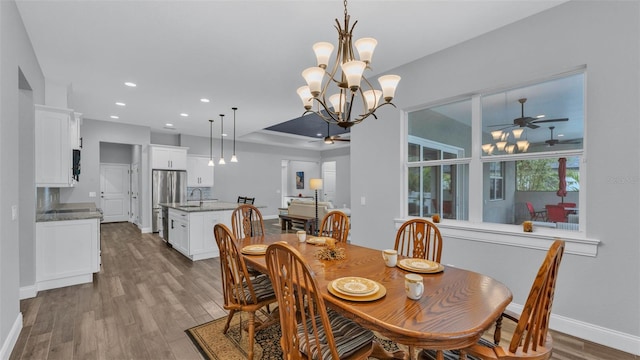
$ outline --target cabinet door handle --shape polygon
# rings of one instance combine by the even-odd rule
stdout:
[[[184,228],[186,228],[186,225],[182,224],[184,225],[180,225]]]
[[[174,221],[172,218],[171,223],[171,229],[174,229]]]

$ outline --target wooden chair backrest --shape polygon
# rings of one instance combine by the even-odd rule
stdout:
[[[567,218],[565,209],[561,206],[557,205],[546,205],[547,215],[548,221],[553,222],[567,222]]]
[[[266,254],[266,263],[276,295],[282,333],[281,346],[288,359],[298,359],[302,358],[299,348],[301,341],[298,337],[297,326],[304,326],[307,348],[305,353],[310,354],[314,353],[307,344],[326,342],[333,359],[338,359],[335,341],[323,299],[319,291],[314,272],[311,270],[297,250],[284,242],[279,242],[268,246]],[[320,324],[325,328],[326,339],[319,340],[318,328]],[[323,349],[322,353],[328,349]]]
[[[441,262],[442,244],[442,236],[437,226],[428,220],[420,218],[405,221],[400,227],[397,232],[394,249],[401,255],[424,259],[437,262]]]
[[[334,238],[338,242],[347,242],[348,237],[350,228],[349,217],[343,212],[334,210],[327,213],[322,220],[319,235],[322,236],[326,236]]]
[[[236,245],[236,239],[228,228],[223,224],[216,224],[214,228],[214,234],[220,253],[220,258],[221,272],[223,287],[223,294],[225,305],[229,308],[239,308],[251,304],[257,304],[258,300],[251,282],[245,262]],[[248,291],[249,295],[245,295],[245,287]]]
[[[513,334],[509,347],[511,353],[521,352],[526,354],[530,351],[537,351],[538,346],[544,347],[547,341],[547,336],[556,282],[559,266],[564,252],[565,242],[561,240],[556,240],[549,249],[533,283],[528,297]]]
[[[255,206],[248,204],[240,204],[232,213],[232,228],[234,237],[237,239],[255,236],[262,236],[265,234],[264,221],[261,212]]]

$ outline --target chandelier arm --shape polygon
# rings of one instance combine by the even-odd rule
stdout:
[[[326,112],[331,120],[333,120],[336,124],[340,121],[335,112],[331,110],[330,109],[326,104],[326,103],[321,100],[317,98],[314,98],[322,107]],[[309,110],[319,115],[323,120],[328,121],[326,116],[320,111],[315,111]]]
[[[357,93],[352,91],[351,94],[351,99],[349,103],[349,107],[347,115],[345,118],[346,119],[350,119],[351,117],[352,110],[354,103],[353,101],[356,94]]]

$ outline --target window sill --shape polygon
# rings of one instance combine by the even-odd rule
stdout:
[[[554,240],[560,238],[566,242],[565,253],[583,256],[596,257],[600,240],[587,238],[585,233],[580,231],[566,231],[534,225],[533,233],[524,232],[521,225],[498,224],[492,223],[473,223],[466,221],[442,219],[437,225],[443,237],[451,238],[468,241],[473,241],[543,250],[548,250]],[[407,219],[394,219],[396,230]]]

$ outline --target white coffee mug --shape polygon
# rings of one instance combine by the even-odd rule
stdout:
[[[385,249],[387,250],[383,250],[382,255],[384,261],[387,267],[395,267],[397,262],[397,250],[391,249]]]
[[[297,231],[297,235],[299,242],[305,242],[306,240],[306,232],[304,231]]]
[[[415,274],[405,274],[405,291],[407,295],[410,299],[417,300],[421,298],[424,291],[424,287],[423,280],[422,276]]]

